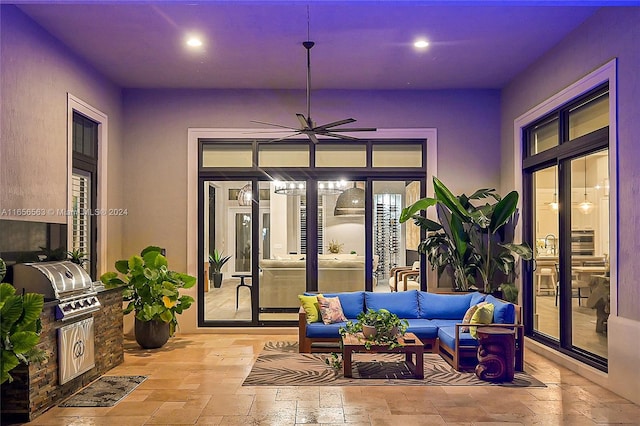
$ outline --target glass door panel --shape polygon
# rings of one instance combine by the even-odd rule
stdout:
[[[572,184],[571,199],[571,285],[563,289],[571,292],[572,345],[607,359],[607,342],[606,325],[609,309],[609,218],[608,195],[608,152],[606,150],[571,160],[571,180]]]
[[[214,321],[245,321],[250,322],[252,318],[251,301],[251,229],[252,214],[251,212],[252,196],[251,184],[246,181],[204,181],[204,247],[205,271],[204,290],[205,306],[204,319]],[[229,256],[229,260],[222,265],[218,275],[212,264],[206,261],[216,250],[224,256]],[[241,279],[232,275],[245,274],[244,285],[240,287]]]
[[[534,254],[536,268],[533,276],[534,329],[539,332],[555,339],[559,339],[558,274],[560,240],[558,211],[559,212],[557,183],[558,179],[558,166],[553,166],[533,173],[533,191],[535,203],[533,213],[533,222],[535,226],[535,235],[536,247]]]
[[[326,293],[365,290],[365,182],[344,182],[333,184],[329,182],[318,182],[318,241],[324,243],[318,245],[318,292]]]
[[[259,317],[260,321],[297,320],[298,316],[297,312],[300,305],[298,295],[306,291],[306,238],[304,238],[305,226],[305,205],[306,183],[302,181],[290,181],[288,182],[260,182],[260,198],[259,203],[262,220],[261,226],[262,234],[260,240],[261,244],[259,260]]]

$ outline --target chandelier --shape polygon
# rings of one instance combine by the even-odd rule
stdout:
[[[302,181],[291,181],[285,182],[277,180],[273,182],[274,186],[274,193],[291,196],[302,196],[306,195],[306,183]],[[342,180],[340,181],[319,181],[317,189],[318,191],[318,195],[333,195],[342,193],[347,188],[347,183]]]
[[[238,204],[241,206],[251,206],[251,203],[253,199],[252,194],[252,186],[250,182],[246,184],[239,190],[237,197]]]

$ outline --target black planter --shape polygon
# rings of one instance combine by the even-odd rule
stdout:
[[[135,321],[135,337],[138,344],[145,349],[154,349],[162,347],[168,340],[170,336],[170,324],[165,322],[156,320],[148,321],[141,321],[136,318]]]
[[[220,288],[222,284],[223,274],[221,273],[213,272],[212,275],[213,282],[214,286],[214,288]]]

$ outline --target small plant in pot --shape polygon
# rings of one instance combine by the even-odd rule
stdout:
[[[223,252],[216,249],[214,249],[213,253],[209,255],[209,259],[211,274],[211,278],[213,281],[215,288],[220,288],[222,284],[223,275],[221,271],[222,267],[230,260],[231,256],[223,256]]]
[[[161,253],[161,248],[154,246],[149,246],[143,250],[139,256],[135,255],[127,260],[120,260],[115,263],[115,267],[118,272],[108,272],[99,277],[108,289],[123,286],[123,300],[129,302],[123,314],[135,313],[135,334],[136,340],[140,346],[146,349],[152,349],[162,347],[175,332],[177,324],[177,316],[190,307],[194,300],[190,295],[180,295],[180,289],[192,288],[196,282],[196,278],[190,275],[169,270],[167,260]],[[123,275],[122,279],[118,273]]]
[[[374,310],[369,308],[366,312],[361,312],[357,317],[357,322],[348,321],[345,326],[340,328],[341,335],[350,334],[362,333],[365,339],[364,345],[368,350],[373,345],[388,345],[390,349],[399,346],[397,338],[405,334],[408,327],[408,323],[406,319],[401,319],[396,315],[385,309]]]

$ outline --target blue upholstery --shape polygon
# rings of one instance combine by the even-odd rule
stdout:
[[[420,291],[418,294],[418,300],[420,311],[420,318],[433,319],[456,319],[461,320],[470,306],[475,293],[467,293],[451,295],[445,294],[437,294]]]
[[[325,293],[321,293],[326,297],[338,297],[340,301],[342,308],[344,314],[347,319],[354,319],[363,311],[364,305],[365,291],[358,291],[356,292]],[[307,293],[310,294],[316,294],[314,293]]]
[[[447,326],[443,327],[438,327],[438,336],[441,342],[450,348],[454,349],[456,348],[455,341],[455,327],[451,326]],[[459,341],[461,346],[477,346],[478,343],[477,340],[471,337],[470,333],[466,332],[467,333],[459,333]]]
[[[512,304],[503,302],[491,295],[488,295],[485,300],[485,301],[494,305],[494,311],[493,322],[499,324],[511,324],[515,323],[515,306]]]
[[[415,319],[419,318],[419,308],[417,294],[417,290],[406,291],[389,293],[383,293],[365,292],[365,307],[368,309],[378,310],[382,308],[386,309],[401,318],[408,319]],[[461,317],[464,316],[464,311]]]
[[[473,306],[481,302],[485,301],[486,297],[486,294],[478,292],[473,292],[469,307]]]
[[[454,324],[462,323],[462,318],[454,320],[446,319],[435,319],[429,320],[438,327],[448,327],[456,325]]]
[[[315,323],[308,324],[306,328],[306,336],[312,338],[339,338],[340,336],[339,331],[340,327],[346,326],[346,322],[342,322],[331,324],[325,324],[322,322],[313,322]]]
[[[420,319],[407,319],[409,325],[407,331],[413,333],[420,339],[435,339],[437,336],[438,328],[432,320]]]

